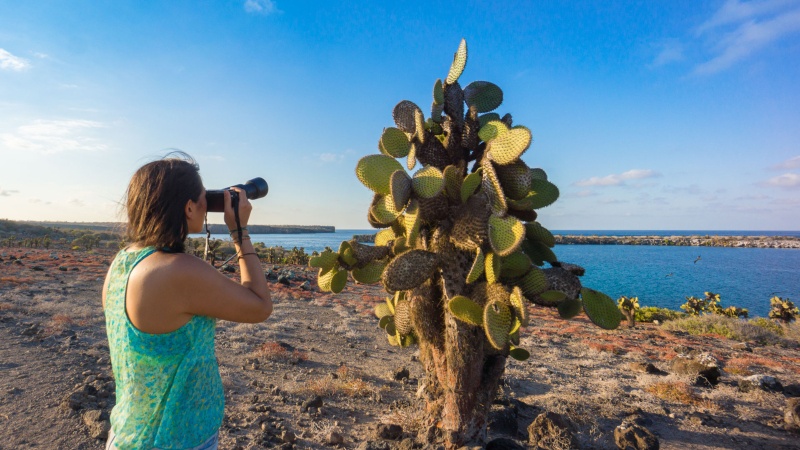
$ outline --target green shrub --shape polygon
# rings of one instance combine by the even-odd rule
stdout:
[[[763,328],[772,332],[778,335],[784,335],[784,331],[782,327],[778,324],[773,321],[763,317],[758,317],[747,321],[751,324]]]
[[[784,345],[788,343],[777,333],[770,329],[752,323],[721,315],[712,314],[700,316],[690,316],[664,323],[663,328],[669,330],[684,331],[693,335],[705,335],[712,334],[722,336],[733,340],[745,342],[754,342],[761,345],[776,344]]]
[[[650,306],[646,307],[641,307],[635,311],[635,320],[638,322],[652,322],[656,320],[663,322],[680,318],[685,316],[687,314],[665,308],[661,308]]]

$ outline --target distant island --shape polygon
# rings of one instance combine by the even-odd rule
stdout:
[[[49,231],[90,231],[100,233],[120,233],[124,230],[125,224],[117,222],[74,222],[42,221],[22,221],[0,220],[0,234],[17,232],[26,235],[40,235]],[[249,224],[248,229],[251,234],[290,234],[313,233],[335,233],[335,226],[311,225],[255,225]],[[223,224],[209,224],[209,228],[212,234],[228,234],[227,226]]]

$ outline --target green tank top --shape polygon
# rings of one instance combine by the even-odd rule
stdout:
[[[156,250],[152,246],[136,251],[120,251],[112,262],[105,306],[106,325],[113,372],[116,384],[116,403],[110,415],[111,426],[116,436],[115,443],[118,449],[184,449],[198,446],[218,431],[224,415],[224,395],[214,345],[216,319],[197,315],[179,329],[165,334],[151,334],[140,331],[131,323],[126,313],[125,302],[127,283],[131,272],[138,263]]]

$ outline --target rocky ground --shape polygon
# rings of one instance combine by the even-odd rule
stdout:
[[[800,388],[800,350],[793,345],[769,346],[735,342],[716,336],[692,336],[650,324],[604,332],[582,318],[562,322],[553,311],[531,306],[532,324],[523,331],[522,346],[533,354],[527,362],[509,360],[501,392],[493,408],[489,433],[492,448],[618,448],[615,439],[640,437],[636,449],[658,440],[661,449],[800,449],[800,434],[786,429],[787,405],[797,405]],[[357,448],[361,449],[422,448],[415,439],[420,426],[416,390],[422,373],[413,348],[390,347],[371,310],[385,296],[379,286],[350,285],[338,296],[317,291],[314,272],[304,267],[264,265],[273,286],[274,314],[263,324],[218,323],[217,352],[226,394],[226,414],[221,433],[221,448]],[[101,449],[108,429],[108,413],[114,402],[114,389],[100,300],[103,276],[114,253],[1,248],[0,260],[0,449]]]

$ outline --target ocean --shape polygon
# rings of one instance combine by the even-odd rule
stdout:
[[[600,245],[558,245],[554,250],[560,261],[582,265],[587,271],[581,280],[584,285],[603,292],[615,299],[621,296],[638,296],[640,305],[679,309],[687,296],[703,297],[705,291],[720,293],[722,307],[733,305],[749,309],[751,317],[768,315],[769,299],[774,295],[800,302],[800,250],[790,249]],[[354,234],[375,234],[375,229],[342,229],[332,233],[308,234],[269,234],[251,236],[254,242],[262,242],[268,246],[281,246],[287,249],[303,247],[306,252],[321,251],[327,246],[337,250],[341,241],[351,239]],[[671,236],[675,235],[724,236],[789,236],[800,237],[800,231],[672,230],[663,231],[645,230],[551,230],[555,234],[618,236]],[[227,235],[211,235],[216,238],[229,239]]]

